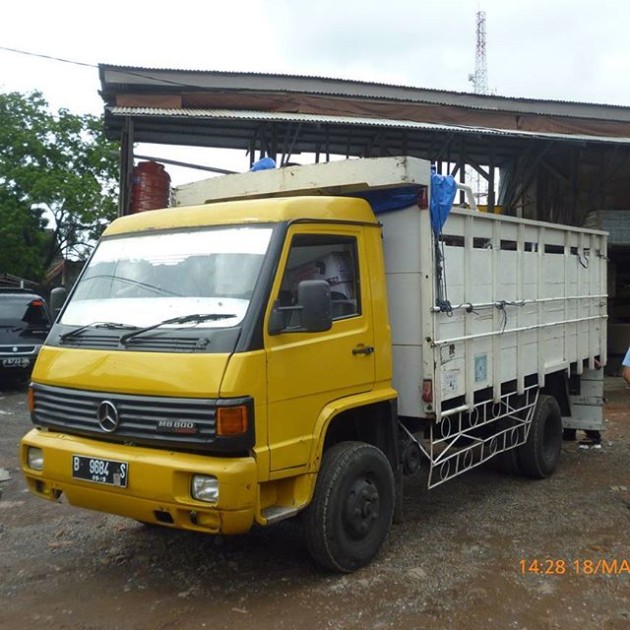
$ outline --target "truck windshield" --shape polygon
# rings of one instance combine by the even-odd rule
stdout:
[[[195,323],[195,327],[222,327],[238,325],[245,316],[273,230],[267,227],[226,227],[154,234],[133,235],[104,239],[97,247],[61,319],[62,325],[85,326],[93,322],[114,321],[123,326],[146,327],[167,319],[174,319],[196,313],[213,314],[217,315]],[[185,322],[171,325],[178,327],[192,325]]]

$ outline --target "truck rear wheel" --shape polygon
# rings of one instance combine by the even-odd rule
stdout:
[[[563,429],[560,408],[556,399],[548,395],[540,395],[535,409],[527,441],[522,446],[518,447],[518,456],[521,472],[527,476],[540,479],[548,477],[554,472],[559,459],[562,442]]]
[[[498,471],[508,475],[517,475],[521,474],[521,468],[518,455],[517,450],[513,448],[506,451],[504,451],[495,456],[493,461],[495,466]]]
[[[513,475],[519,475],[522,473],[518,455],[518,447],[515,446],[522,437],[523,426],[515,426],[512,421],[511,424],[507,424],[508,420],[503,419],[498,428],[507,430],[504,436],[505,442],[505,446],[508,450],[502,451],[495,456],[493,462],[496,469],[504,474]]]
[[[304,522],[307,546],[311,555],[320,566],[330,570],[347,573],[367,565],[378,553],[389,531],[393,518],[395,499],[394,477],[389,461],[377,447],[361,442],[343,442],[335,445],[325,452],[311,504],[305,512]]]

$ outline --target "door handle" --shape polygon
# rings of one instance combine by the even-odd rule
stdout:
[[[357,355],[361,354],[368,355],[372,354],[374,351],[374,347],[370,346],[366,346],[360,345],[351,350],[353,355]]]

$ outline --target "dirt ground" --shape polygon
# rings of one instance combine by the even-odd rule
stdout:
[[[187,628],[238,629],[346,629],[491,628],[528,630],[566,628],[623,629],[630,627],[630,392],[620,378],[606,378],[606,427],[602,449],[584,448],[566,441],[557,473],[547,480],[535,481],[502,475],[490,467],[480,468],[428,492],[423,472],[408,481],[405,491],[405,523],[395,525],[380,556],[372,565],[351,575],[330,575],[316,569],[307,555],[298,520],[236,538],[218,538],[160,528],[149,528],[128,520],[44,501],[29,494],[18,468],[18,440],[30,427],[23,388],[0,384],[0,479],[8,471],[10,478],[0,483],[0,629],[138,629]]]

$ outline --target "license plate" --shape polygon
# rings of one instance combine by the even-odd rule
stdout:
[[[73,455],[72,458],[72,474],[73,478],[119,487],[126,488],[128,480],[128,463],[119,461]]]
[[[28,367],[29,363],[29,359],[25,358],[15,357],[7,358],[2,359],[2,367]]]

